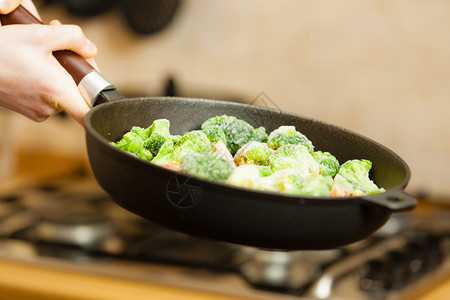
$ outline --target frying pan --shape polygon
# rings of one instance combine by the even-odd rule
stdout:
[[[113,85],[75,54],[67,51],[58,51],[53,54],[72,75],[86,99],[91,100],[93,107],[85,117],[86,141],[90,165],[99,184],[122,207],[140,216],[177,231],[228,242],[276,250],[327,249],[338,247],[364,239],[383,225],[393,213],[412,209],[416,204],[416,200],[404,191],[410,177],[410,171],[406,163],[396,154],[382,145],[357,133],[314,119],[263,107],[223,101],[185,98],[153,97],[127,99],[116,91]],[[200,128],[201,123],[210,117],[224,114],[231,115],[245,120],[255,127],[262,126],[269,132],[283,125],[293,125],[311,140],[316,149],[333,153],[341,162],[357,158],[369,159],[373,164],[370,176],[378,186],[384,187],[386,191],[378,194],[338,198],[289,195],[245,189],[189,176],[149,163],[111,145],[110,141],[116,141],[133,126],[148,127],[154,119],[165,118],[170,120],[172,134],[181,134],[187,131]],[[3,24],[22,23],[35,23],[37,20],[21,8],[2,18]]]

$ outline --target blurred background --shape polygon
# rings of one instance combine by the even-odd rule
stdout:
[[[283,110],[318,119],[350,129],[371,138],[388,147],[405,159],[412,171],[412,178],[406,191],[450,203],[450,188],[448,177],[450,162],[450,103],[448,99],[450,94],[450,3],[444,0],[426,1],[410,0],[406,1],[350,0],[333,1],[297,0],[227,0],[138,1],[132,0],[95,0],[87,1],[53,0],[55,1],[35,1],[45,23],[57,18],[62,22],[78,24],[99,49],[96,60],[103,75],[115,84],[119,91],[128,96],[169,95],[210,98],[250,103],[261,100]],[[0,110],[0,122],[2,161],[1,176],[6,176],[15,169],[15,153],[54,153],[86,159],[83,128],[67,117],[56,116],[43,123],[35,123],[13,113]]]

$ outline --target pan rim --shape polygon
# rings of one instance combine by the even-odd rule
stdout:
[[[410,169],[406,162],[397,154],[393,151],[380,143],[370,138],[346,128],[313,118],[289,112],[276,110],[271,108],[242,103],[226,101],[227,100],[218,100],[199,98],[177,97],[165,97],[151,96],[147,97],[125,98],[103,103],[91,109],[85,117],[84,122],[85,134],[94,136],[94,140],[107,148],[112,153],[116,156],[122,157],[126,157],[128,161],[140,168],[152,168],[156,167],[159,171],[168,171],[174,175],[187,175],[180,172],[171,170],[151,163],[136,156],[111,145],[108,140],[94,129],[91,121],[96,112],[109,106],[116,106],[120,103],[143,102],[149,102],[153,100],[161,100],[203,102],[208,103],[218,103],[243,107],[254,107],[263,110],[287,114],[293,117],[299,117],[306,120],[322,124],[367,140],[395,157],[405,171],[405,175],[402,181],[398,184],[376,195],[388,194],[393,191],[403,190],[409,182],[411,175]],[[362,200],[368,195],[345,197],[298,195],[268,191],[264,191],[236,186],[229,184],[210,180],[195,176],[191,176],[196,180],[206,184],[214,185],[234,191],[249,193],[262,196],[261,201],[272,201],[268,198],[278,197],[276,201],[280,201],[279,199],[289,202],[303,200],[307,205],[311,202],[344,202],[353,203],[356,201],[362,204]]]

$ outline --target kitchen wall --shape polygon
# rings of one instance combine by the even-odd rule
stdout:
[[[97,62],[103,74],[121,89],[144,95],[160,94],[168,75],[174,76],[182,93],[192,95],[200,91],[213,96],[240,95],[249,102],[260,96],[269,98],[281,109],[316,118],[345,127],[363,134],[391,148],[407,161],[412,171],[412,178],[408,191],[429,193],[435,196],[450,197],[448,170],[450,163],[450,83],[450,1],[397,0],[371,1],[347,0],[336,1],[262,0],[185,0],[171,26],[158,34],[143,36],[132,33],[117,8],[94,18],[71,17],[56,4],[40,11],[44,21],[59,18],[62,22],[79,24],[99,48]],[[29,126],[43,126],[24,121]]]

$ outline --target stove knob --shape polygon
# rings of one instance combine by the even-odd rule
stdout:
[[[439,235],[430,234],[425,237],[425,259],[426,257],[424,268],[424,272],[430,272],[434,270],[440,266],[443,260],[444,255],[441,247],[442,239]]]
[[[373,259],[366,262],[365,266],[363,267],[362,274],[360,280],[360,289],[366,292],[380,296],[385,293],[385,285],[387,278],[386,266],[386,262],[381,259]]]
[[[385,283],[385,288],[388,290],[399,290],[405,286],[408,280],[407,273],[407,268],[408,264],[404,253],[398,250],[393,250],[386,253],[387,277],[388,277]]]
[[[412,282],[418,279],[423,275],[424,271],[425,256],[424,253],[424,246],[423,242],[419,241],[412,241],[406,244],[405,251],[407,263],[408,281]]]

